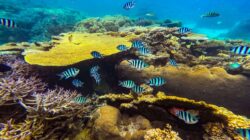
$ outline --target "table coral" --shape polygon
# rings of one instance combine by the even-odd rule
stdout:
[[[45,66],[64,66],[69,65],[85,60],[91,59],[93,58],[91,54],[89,54],[93,51],[97,51],[106,56],[118,53],[119,51],[116,47],[121,44],[126,44],[124,45],[130,46],[131,43],[129,42],[130,38],[115,37],[113,36],[102,34],[98,34],[78,33],[69,33],[61,37],[57,40],[56,41],[56,42],[60,43],[53,48],[48,51],[41,52],[33,54],[32,53],[28,53],[25,55],[25,59],[27,63]],[[72,41],[69,40],[69,36],[72,36]]]

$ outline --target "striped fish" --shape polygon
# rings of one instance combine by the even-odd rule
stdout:
[[[216,17],[220,16],[220,14],[216,12],[209,12],[201,16],[204,18],[205,17]]]
[[[238,134],[239,133],[241,136],[247,140],[250,140],[250,129],[238,129],[236,130]]]
[[[76,97],[72,100],[76,103],[81,104],[86,103],[87,98],[81,95]]]
[[[132,92],[139,94],[144,93],[146,89],[140,86],[135,85],[132,89]]]
[[[119,82],[119,86],[120,86],[131,89],[132,88],[135,86],[135,82],[131,80],[127,80],[125,81],[121,81]]]
[[[235,46],[237,47],[232,47],[231,49],[231,53],[233,53],[239,55],[249,55],[250,53],[250,47],[246,46]]]
[[[1,25],[9,28],[13,28],[17,27],[16,23],[12,20],[3,18],[0,18],[0,23]]]
[[[186,27],[180,27],[182,28],[178,28],[180,29],[178,30],[180,34],[185,34],[191,32],[191,29]]]
[[[176,112],[176,116],[180,119],[184,121],[185,123],[190,124],[194,124],[198,123],[199,120],[197,116],[194,115],[189,112],[182,110],[180,110]]]
[[[151,86],[155,86],[158,87],[163,85],[167,82],[166,81],[163,77],[156,77],[152,78],[145,82]]]
[[[118,45],[117,48],[118,50],[123,51],[127,51],[129,48],[125,45]]]
[[[135,2],[133,1],[128,1],[130,2],[126,2],[123,7],[126,11],[127,10],[131,9],[135,7]]]
[[[139,40],[136,40],[132,42],[132,47],[137,49],[142,48],[144,48],[144,46],[143,42]]]
[[[62,79],[67,79],[71,77],[75,77],[79,74],[80,70],[76,68],[71,68],[67,69],[68,70],[61,72],[63,73],[58,74],[58,76],[60,77],[60,81]]]
[[[101,81],[101,76],[98,72],[98,70],[101,68],[99,66],[95,66],[91,68],[90,71],[90,76],[93,77],[97,84],[99,85]]]
[[[176,61],[174,60],[176,59],[169,59],[169,65],[176,67],[178,66]]]
[[[130,59],[132,60],[128,60],[130,66],[138,70],[141,70],[147,67],[149,67],[149,64],[148,64],[142,60],[138,59]]]
[[[92,51],[91,54],[94,58],[103,58],[102,54],[96,51]]]
[[[82,82],[82,81],[78,79],[74,79],[72,82],[72,86],[73,85],[77,88],[83,87],[84,82]]]
[[[152,54],[150,50],[148,48],[142,47],[143,48],[138,48],[137,51],[142,55],[148,55]]]

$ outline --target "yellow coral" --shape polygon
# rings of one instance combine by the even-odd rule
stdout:
[[[120,37],[107,35],[103,34],[99,34],[95,33],[96,34],[82,33],[67,33],[69,34],[65,34],[54,42],[58,45],[48,51],[40,52],[38,52],[34,54],[27,52],[25,59],[29,64],[33,64],[45,66],[64,66],[69,65],[85,60],[91,59],[93,58],[90,53],[93,51],[97,51],[104,55],[105,56],[111,55],[119,52],[116,47],[120,44],[124,44],[128,46],[130,46],[129,37],[123,37],[125,38]]]

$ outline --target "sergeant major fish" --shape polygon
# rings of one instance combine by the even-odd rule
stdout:
[[[250,47],[246,46],[235,46],[237,47],[232,47],[231,50],[232,53],[239,55],[249,55],[250,53]]]
[[[83,83],[84,84],[81,80],[77,79],[75,79],[72,81],[72,85],[73,85],[77,88],[83,87]]]
[[[238,134],[239,133],[243,138],[246,138],[246,140],[250,140],[250,129],[238,129],[236,130]]]
[[[70,68],[66,70],[59,74],[57,75],[60,77],[60,81],[62,79],[67,79],[71,77],[75,77],[79,74],[80,70],[77,68]]]
[[[145,92],[146,90],[146,89],[140,86],[135,85],[132,89],[133,92],[137,94],[140,94]]]
[[[0,24],[4,26],[10,28],[14,28],[18,26],[16,24],[15,21],[9,19],[1,18],[0,19]]]
[[[194,124],[198,123],[199,119],[197,116],[198,115],[195,115],[187,111],[182,110],[184,109],[175,108],[171,108],[170,111],[170,113],[182,120],[186,123],[189,124]]]
[[[125,10],[129,10],[135,7],[135,2],[133,1],[128,1],[130,2],[126,2],[123,7]]]
[[[127,80],[125,81],[119,81],[119,86],[120,86],[131,89],[132,88],[135,86],[135,82],[131,80]]]
[[[184,34],[192,32],[191,31],[191,29],[186,27],[180,27],[182,28],[178,28],[180,29],[178,30],[180,34]]]
[[[127,51],[128,49],[129,48],[125,45],[118,45],[117,48],[118,50],[123,51]]]
[[[96,51],[92,51],[91,54],[94,58],[100,58],[98,59],[103,58],[102,54]]]
[[[142,60],[138,59],[130,59],[132,60],[128,60],[129,64],[129,65],[138,70],[141,70],[147,67],[149,67],[149,64],[148,64]]]
[[[99,66],[95,66],[91,68],[90,71],[90,76],[94,78],[97,84],[100,84],[101,80],[101,76],[98,72],[98,70],[101,68]]]
[[[76,103],[81,104],[85,103],[87,99],[85,99],[87,98],[81,95],[76,97],[72,100]]]
[[[148,48],[142,47],[143,48],[138,48],[137,51],[142,55],[148,55],[152,54],[150,50]]]
[[[220,14],[216,12],[215,12],[211,11],[213,12],[209,12],[201,16],[202,18],[209,17],[216,17],[220,16]]]
[[[142,41],[136,40],[132,42],[132,47],[137,49],[142,48],[144,48],[144,45]]]
[[[163,85],[167,82],[166,81],[163,77],[154,77],[146,81],[146,84],[149,84],[150,86],[154,86],[158,87]]]

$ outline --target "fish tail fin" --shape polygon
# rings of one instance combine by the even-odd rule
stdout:
[[[57,75],[61,81],[63,78],[63,74],[57,74]]]

